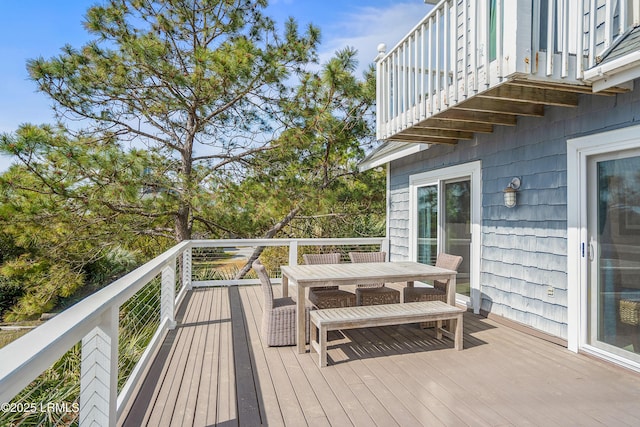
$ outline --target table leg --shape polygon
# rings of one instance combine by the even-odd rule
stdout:
[[[296,303],[297,325],[297,349],[299,354],[306,353],[306,338],[305,334],[306,330],[305,320],[305,288],[297,284],[297,299]]]
[[[447,290],[447,303],[450,305],[455,306],[456,284],[456,278],[457,274],[451,274]]]
[[[282,275],[282,297],[287,297],[288,295],[288,276],[284,275]]]
[[[456,305],[455,299],[456,291],[456,281],[457,273],[450,276],[449,283],[447,289],[447,304],[454,306]],[[453,332],[453,321],[447,321],[446,324],[447,329],[449,332]]]

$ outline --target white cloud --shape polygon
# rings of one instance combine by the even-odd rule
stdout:
[[[410,32],[431,9],[431,7],[421,2],[413,2],[397,3],[385,8],[367,7],[358,8],[355,12],[340,14],[330,26],[323,30],[323,42],[321,47],[320,58],[322,64],[332,57],[335,52],[348,46],[358,49],[359,71],[365,70],[378,54],[377,48],[380,43],[385,43],[389,52],[400,40]]]

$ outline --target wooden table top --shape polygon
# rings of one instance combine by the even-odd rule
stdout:
[[[301,265],[293,266],[281,266],[282,276],[287,276],[289,280],[301,286],[327,285],[364,284],[375,282],[400,282],[404,281],[427,280],[438,278],[445,278],[455,274],[455,271],[415,262],[381,262],[377,263],[356,263]]]

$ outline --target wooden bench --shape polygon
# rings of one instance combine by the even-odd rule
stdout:
[[[426,302],[417,302],[337,308],[316,310],[310,311],[311,333],[310,341],[311,351],[319,353],[319,367],[327,366],[327,336],[329,331],[337,330],[405,324],[432,321],[436,322],[436,338],[441,340],[443,333],[454,340],[455,349],[460,351],[463,347],[463,309],[445,303],[441,301],[428,301]],[[455,332],[453,333],[442,329],[442,321],[451,320],[452,326],[455,325]]]

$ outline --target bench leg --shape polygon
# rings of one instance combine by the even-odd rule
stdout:
[[[327,340],[328,332],[326,326],[319,326],[319,345],[320,349],[319,360],[319,367],[327,366]]]
[[[455,346],[455,349],[459,351],[463,349],[463,317],[461,313],[454,321],[452,321],[455,325],[455,338],[454,342]]]
[[[316,348],[315,345],[317,345],[318,341],[318,337],[317,326],[311,322],[310,323],[310,352],[312,353],[316,352]]]

